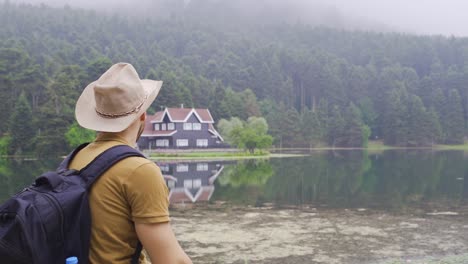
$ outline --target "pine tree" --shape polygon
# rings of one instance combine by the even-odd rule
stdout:
[[[311,147],[315,145],[319,144],[323,137],[323,130],[320,123],[316,113],[308,109],[307,109],[302,113],[301,118],[301,129],[303,137],[306,143]]]
[[[322,135],[321,136],[320,141],[323,142],[327,142],[327,138],[329,119],[329,105],[327,100],[325,99],[320,99],[318,106],[316,110],[318,122],[319,122],[320,126],[319,125],[320,131],[318,134]]]
[[[215,121],[216,120],[225,119],[236,115],[232,115],[225,101],[226,93],[225,89],[222,86],[221,82],[216,82],[215,85],[214,95],[211,96],[212,99],[209,107],[212,115]]]
[[[449,91],[447,99],[447,104],[444,111],[445,115],[445,120],[446,138],[445,142],[448,144],[463,144],[464,132],[464,126],[463,109],[461,99],[459,93],[455,88]]]
[[[19,97],[16,102],[15,107],[10,119],[9,131],[11,138],[10,148],[10,152],[16,154],[20,154],[25,151],[29,151],[33,149],[33,142],[35,135],[35,130],[32,121],[32,113],[31,108],[27,100],[24,91]]]
[[[363,127],[364,125],[362,121],[360,110],[351,102],[344,112],[344,120],[345,120],[343,129],[343,136],[342,145],[348,147],[362,147],[364,142],[363,137]]]
[[[282,136],[284,144],[291,146],[296,146],[300,145],[303,141],[301,131],[301,126],[300,128],[301,123],[300,116],[296,109],[290,107],[282,117],[284,117],[280,124]]]
[[[383,118],[382,133],[384,138],[384,143],[388,145],[405,146],[407,143],[407,131],[408,127],[407,122],[407,112],[406,103],[407,93],[402,87],[401,89],[394,89],[389,92],[386,97],[384,109],[385,109]]]
[[[246,89],[246,90],[242,92],[241,96],[244,103],[244,108],[247,113],[248,118],[249,117],[254,116],[260,116],[260,110],[257,102],[257,98],[253,91],[249,89]]]
[[[331,110],[331,114],[328,121],[328,144],[333,147],[340,146],[344,144],[345,125],[345,121],[341,113],[339,106],[335,105],[334,105]]]
[[[431,145],[432,141],[433,127],[430,114],[426,110],[423,104],[421,99],[415,95],[410,95],[408,102],[408,125],[407,144],[405,145],[412,146],[426,146]]]
[[[108,58],[103,56],[96,58],[88,63],[86,67],[86,70],[87,84],[96,80],[112,65],[112,61]]]
[[[435,108],[431,108],[428,113],[429,114],[429,118],[431,125],[431,133],[430,135],[431,139],[431,143],[432,145],[442,141],[442,128],[440,122],[439,116],[435,110],[433,109]]]

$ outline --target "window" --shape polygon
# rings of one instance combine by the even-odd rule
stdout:
[[[175,130],[175,126],[174,123],[168,123],[167,128],[169,130]]]
[[[197,179],[193,180],[193,188],[200,188],[202,184],[201,179]]]
[[[193,123],[192,126],[193,126],[193,130],[201,130],[201,124],[199,123]]]
[[[179,172],[188,172],[188,164],[177,164],[176,171]]]
[[[178,147],[187,147],[188,145],[188,139],[178,139],[177,142],[176,141]]]
[[[196,143],[197,147],[207,147],[208,145],[208,140],[206,139],[197,139]]]
[[[193,189],[197,189],[201,187],[202,185],[201,179],[196,179],[192,180],[188,179],[186,180],[184,180],[184,187],[186,188]]]
[[[166,130],[166,124],[164,123],[162,124],[161,125],[161,130]]]
[[[156,146],[159,147],[168,147],[169,145],[169,140],[167,139],[159,139],[161,140],[156,140]]]
[[[190,190],[193,186],[193,181],[191,180],[184,180],[184,187],[186,188],[190,188]]]
[[[198,163],[197,166],[197,171],[208,171],[208,164],[206,163]]]
[[[183,129],[186,130],[192,130],[192,123],[184,123],[184,125]]]
[[[169,172],[169,165],[165,164],[167,165],[159,165],[160,168],[162,172]]]
[[[155,131],[159,131],[160,129],[160,128],[159,124],[154,124],[154,129]]]
[[[175,181],[171,180],[169,180],[167,184],[168,184],[169,189],[171,189],[175,188]]]

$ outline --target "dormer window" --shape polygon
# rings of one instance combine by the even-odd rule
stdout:
[[[192,130],[192,123],[184,123],[183,129],[186,130]]]
[[[168,123],[167,128],[169,130],[175,130],[175,126],[174,123]]]
[[[159,124],[155,123],[157,124],[154,124],[154,129],[155,131],[159,131],[160,129],[160,128]]]
[[[166,123],[162,123],[164,124],[161,124],[161,130],[165,131],[166,129]]]
[[[201,130],[201,124],[199,123],[193,123],[193,130]]]

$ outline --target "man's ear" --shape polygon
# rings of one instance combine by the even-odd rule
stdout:
[[[146,113],[147,112],[143,113],[140,117],[140,121],[145,121],[147,116]]]

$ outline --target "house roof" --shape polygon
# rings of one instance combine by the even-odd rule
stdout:
[[[154,114],[151,119],[151,123],[155,123],[162,122],[166,114],[171,122],[186,122],[191,115],[193,114],[199,119],[201,123],[215,123],[208,109],[192,108],[167,108],[163,111],[160,111]]]
[[[200,188],[196,189],[190,190],[187,188],[175,188],[171,190],[170,189],[169,198],[170,203],[177,203],[190,202],[194,203],[198,201],[209,201],[214,191],[215,187],[211,185],[209,186],[201,186]]]
[[[219,138],[220,139],[222,140],[220,141],[224,141],[224,139],[222,137],[217,131],[212,124],[209,124],[209,128],[208,131]]]
[[[145,128],[142,134],[142,137],[166,137],[174,135],[178,131],[174,130],[173,131],[159,130],[154,130],[153,124],[162,122],[165,116],[167,115],[170,121],[174,123],[181,122],[186,122],[190,117],[193,113],[201,123],[208,123],[208,131],[215,136],[217,136],[221,141],[225,141],[224,140],[214,127],[214,121],[208,109],[192,108],[167,108],[163,111],[159,111],[153,115],[148,115],[145,124]]]
[[[144,137],[165,137],[174,135],[177,131],[175,130],[157,130],[159,131],[154,130],[152,123],[153,120],[158,117],[157,114],[159,113],[163,113],[164,112],[159,112],[154,115],[148,115],[145,121],[145,127],[143,132],[141,136]]]

